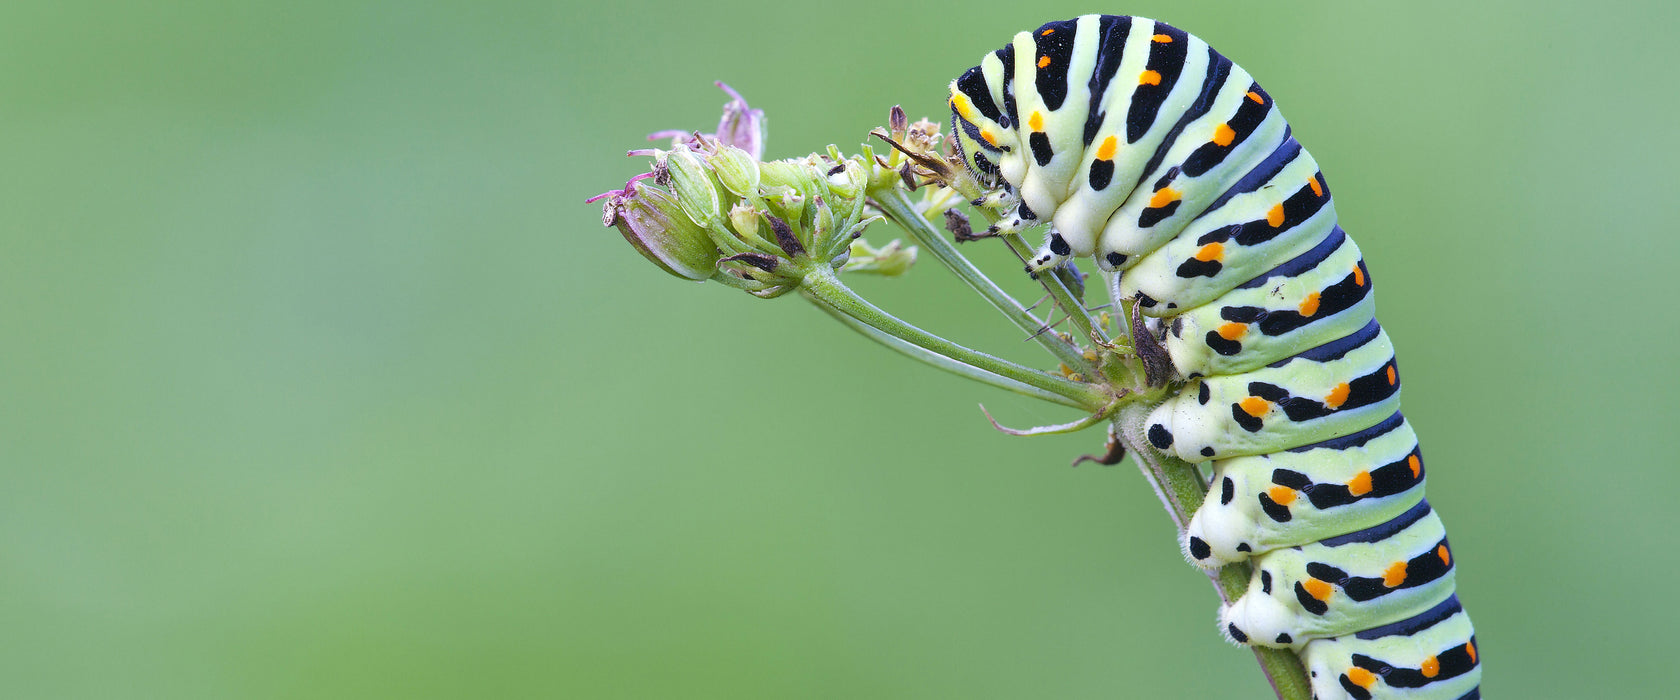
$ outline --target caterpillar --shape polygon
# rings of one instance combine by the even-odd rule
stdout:
[[[1027,266],[1036,273],[1085,255],[1116,276],[1115,299],[1135,299],[1183,388],[1151,410],[1146,438],[1154,448],[1191,462],[1211,461],[1211,488],[1181,541],[1188,560],[1206,569],[1249,560],[1254,571],[1246,593],[1220,610],[1220,629],[1233,643],[1292,648],[1303,659],[1316,698],[1479,698],[1480,666],[1473,628],[1455,593],[1455,563],[1440,519],[1424,498],[1424,469],[1416,435],[1399,410],[1399,377],[1392,343],[1375,318],[1371,276],[1356,245],[1339,226],[1327,182],[1268,94],[1247,72],[1194,36],[1161,22],[1131,16],[1088,15],[1022,32],[951,83],[952,132],[959,156],[988,193],[974,203],[1002,214],[992,232],[1010,234],[1048,223],[1046,239]]]

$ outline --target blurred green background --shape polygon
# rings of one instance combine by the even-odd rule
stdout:
[[[1065,467],[1102,435],[1009,439],[984,424],[977,401],[1017,426],[1074,416],[922,368],[847,332],[795,297],[767,303],[715,285],[685,285],[643,263],[583,200],[639,171],[622,153],[656,129],[713,127],[726,79],[771,115],[770,156],[857,145],[893,104],[938,117],[947,81],[1019,30],[1093,10],[1159,17],[1198,34],[1252,71],[1275,96],[1332,181],[1343,222],[1365,251],[1406,373],[1406,407],[1430,455],[1430,498],[1445,514],[1460,561],[1460,592],[1478,624],[1492,698],[1645,696],[1673,686],[1676,501],[1676,223],[1676,6],[1672,3],[1217,3],[1185,2],[896,4],[351,2],[7,3],[0,10],[0,694],[7,698],[196,697],[944,698],[1263,697],[1253,657],[1218,640],[1212,589],[1181,560],[1168,520],[1134,468]],[[1044,357],[929,260],[907,279],[859,281],[871,299],[946,336],[1040,365]],[[1025,291],[994,245],[972,252]]]

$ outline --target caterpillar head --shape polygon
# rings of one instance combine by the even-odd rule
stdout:
[[[952,132],[958,156],[983,188],[989,191],[1008,186],[1001,175],[1000,162],[1006,153],[1002,148],[998,134],[1005,132],[994,123],[974,111],[968,98],[953,86],[951,101],[952,111]],[[964,116],[965,110],[973,119]]]
[[[1017,125],[1013,123],[1014,104],[1008,74],[1010,69],[996,51],[986,55],[980,64],[969,69],[951,83],[949,103],[952,111],[952,134],[961,160],[986,189],[1009,188],[1017,182],[1024,164],[1019,154]]]

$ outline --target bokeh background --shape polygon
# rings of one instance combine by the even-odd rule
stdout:
[[[1016,440],[990,430],[975,403],[1016,424],[1071,420],[1069,412],[944,376],[871,345],[793,297],[766,303],[716,285],[686,285],[647,266],[581,201],[639,171],[623,154],[652,130],[715,125],[722,78],[770,113],[772,157],[859,144],[892,104],[939,116],[946,82],[1019,30],[1093,10],[1160,17],[1204,37],[1263,81],[1328,173],[1344,223],[1365,250],[1406,375],[1406,407],[1430,455],[1430,499],[1445,514],[1460,561],[1459,588],[1478,625],[1492,698],[1651,697],[1672,688],[1677,564],[1677,277],[1675,3],[1287,3],[1135,2],[799,3],[335,2],[4,3],[0,19],[0,696],[17,698],[544,697],[589,698],[1264,697],[1253,658],[1216,637],[1212,589],[1180,559],[1168,519],[1133,468],[1066,467],[1071,457],[1101,448],[1101,434]],[[941,334],[1026,362],[1044,358],[930,261],[906,279],[857,282],[871,299]],[[979,245],[972,253],[1024,292],[1012,262]]]

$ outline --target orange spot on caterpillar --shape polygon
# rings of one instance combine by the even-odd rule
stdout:
[[[1281,202],[1269,210],[1267,217],[1267,223],[1274,228],[1281,227],[1285,220],[1285,211]]]
[[[1096,157],[1099,160],[1112,160],[1117,150],[1117,141],[1116,137],[1111,135],[1106,138],[1099,147]]]
[[[1301,303],[1298,308],[1299,311],[1303,316],[1310,317],[1316,314],[1320,304],[1320,294],[1315,292],[1308,295]],[[1276,210],[1281,212],[1281,206]]]
[[[1322,197],[1324,193],[1323,188],[1319,181],[1317,175],[1310,178],[1308,183],[1313,192],[1315,197]]]
[[[1397,382],[1397,376],[1395,368],[1392,364],[1387,367],[1386,375],[1387,380],[1390,385],[1395,385]]]
[[[1052,59],[1048,56],[1044,56],[1039,59],[1037,63],[1037,67],[1041,69],[1048,67],[1052,63]]]
[[[1044,122],[1043,115],[1037,111],[1031,113],[1028,122],[1029,128],[1033,131],[1042,132],[1044,129]]]
[[[1323,402],[1327,407],[1334,409],[1343,404],[1350,394],[1350,385],[1346,383],[1342,383],[1335,386],[1332,390],[1325,398]]]
[[[1222,124],[1215,128],[1212,138],[1212,142],[1219,146],[1223,147],[1230,146],[1236,135],[1234,130],[1227,124]]]
[[[1174,40],[1169,34],[1155,34],[1152,38],[1153,41],[1157,43],[1170,43]]]
[[[1357,667],[1351,667],[1348,672],[1344,675],[1349,681],[1363,688],[1368,688],[1375,683],[1375,675],[1365,669]]]
[[[1353,273],[1355,280],[1356,286],[1363,287],[1365,283],[1364,272],[1356,262],[1353,269]]]
[[[968,121],[973,122],[971,115],[972,105],[967,97],[961,93],[954,93],[949,102],[962,118]]]
[[[1407,462],[1414,478],[1417,478],[1421,473],[1421,463],[1416,454],[1409,456]]]
[[[1438,675],[1440,668],[1440,664],[1437,657],[1431,656],[1421,662],[1420,670],[1423,676],[1427,678],[1433,678]]]
[[[988,130],[982,130],[981,135],[982,139],[994,147],[999,147],[995,136]]]
[[[1373,486],[1371,474],[1367,471],[1361,471],[1346,483],[1351,495],[1356,496],[1362,496],[1372,491]]]
[[[1257,418],[1266,414],[1270,409],[1271,403],[1262,398],[1254,396],[1250,396],[1242,400],[1239,405],[1242,410],[1252,416]]]
[[[1279,485],[1271,487],[1268,491],[1268,494],[1274,502],[1284,506],[1289,506],[1296,499],[1298,492],[1288,487]]]
[[[1205,245],[1195,254],[1194,258],[1199,261],[1204,262],[1222,260],[1223,256],[1223,243],[1214,242]]]
[[[1263,97],[1259,94],[1253,91],[1249,91],[1245,95],[1257,104],[1264,104],[1265,102]]]
[[[1047,36],[1054,33],[1055,29],[1051,28],[1052,29],[1047,29],[1041,32],[1041,36]]]
[[[1451,565],[1451,554],[1447,547],[1443,544],[1438,546],[1436,553],[1438,557],[1442,560],[1444,565]]]
[[[1170,187],[1165,187],[1156,191],[1152,196],[1148,204],[1149,208],[1160,208],[1165,207],[1174,202],[1179,200],[1181,193]]]
[[[1327,601],[1333,591],[1331,584],[1316,578],[1309,578],[1301,584],[1305,590],[1314,598],[1320,601]]]
[[[1224,324],[1217,329],[1217,333],[1226,340],[1231,341],[1235,341],[1242,337],[1246,332],[1248,324],[1231,322]]]
[[[1161,81],[1161,76],[1158,71],[1150,70],[1144,70],[1139,77],[1139,85],[1159,85]]]
[[[1407,575],[1407,563],[1402,561],[1394,563],[1384,570],[1383,583],[1387,588],[1396,588],[1405,582]]]
[[[1468,642],[1464,645],[1472,663],[1477,662],[1477,652],[1473,642]]]

